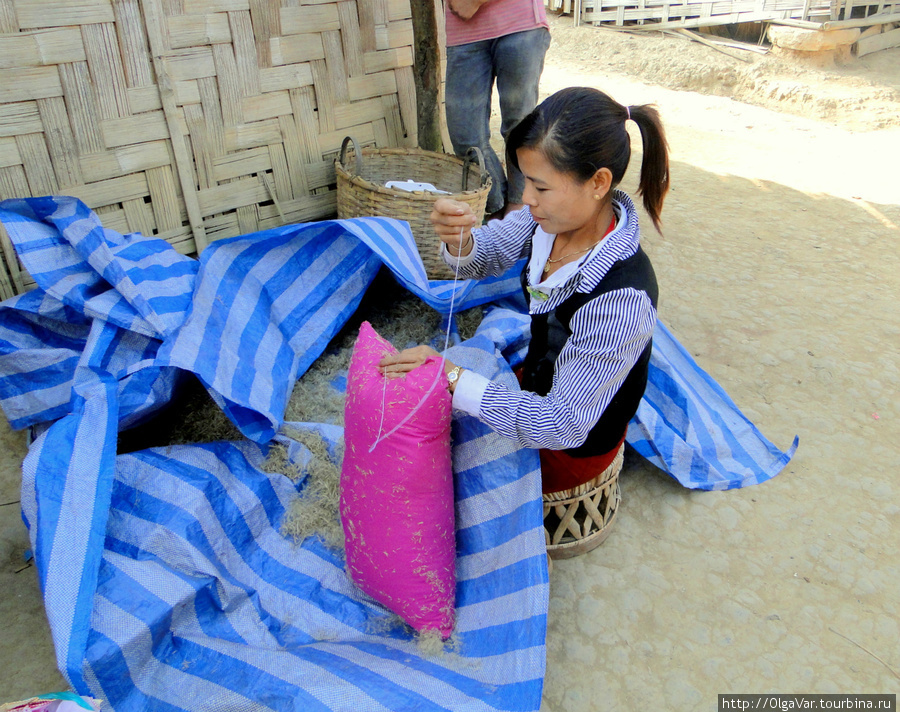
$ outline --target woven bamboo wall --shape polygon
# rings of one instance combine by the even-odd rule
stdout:
[[[200,251],[209,241],[288,223],[320,219],[335,214],[334,159],[344,135],[352,134],[362,145],[403,146],[416,144],[416,112],[413,70],[413,33],[408,0],[0,0],[0,199],[63,193],[79,197],[99,214],[105,225],[120,232],[162,236],[186,254]],[[28,276],[20,273],[5,235],[0,232],[6,269],[0,276],[0,297],[28,288]]]
[[[137,231],[164,236],[186,252],[194,248],[146,39],[138,1],[72,2],[33,0],[0,0],[0,199],[58,194],[76,195],[97,211],[106,225],[121,232]],[[29,278],[20,273],[8,245],[4,244],[8,279],[0,288],[6,297],[11,287],[20,292],[28,286]]]

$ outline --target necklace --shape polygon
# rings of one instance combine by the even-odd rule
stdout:
[[[543,272],[547,274],[550,270],[550,265],[561,261],[570,257],[582,254],[592,249],[604,239],[602,238],[589,246],[581,250],[567,254],[555,259],[547,259]]]

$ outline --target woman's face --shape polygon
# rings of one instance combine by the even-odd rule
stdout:
[[[572,174],[560,172],[552,166],[541,151],[530,148],[523,148],[516,151],[519,167],[526,178],[522,201],[530,207],[532,216],[547,234],[568,235],[586,227],[592,230],[609,187],[597,181],[596,176],[580,183]]]

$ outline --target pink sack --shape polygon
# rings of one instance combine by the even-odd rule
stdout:
[[[397,353],[390,343],[379,336],[367,321],[362,324],[349,367],[345,411],[345,453],[342,465],[340,511],[345,537],[347,565],[351,578],[360,589],[392,611],[417,630],[437,629],[445,639],[451,634],[454,622],[455,582],[455,540],[454,497],[450,442],[451,401],[440,358],[432,358],[402,378],[385,378],[376,367],[386,352]]]

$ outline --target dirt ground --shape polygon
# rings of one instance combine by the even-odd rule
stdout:
[[[542,83],[543,95],[569,85],[598,86],[626,104],[657,103],[669,133],[673,186],[663,213],[663,238],[644,221],[644,241],[660,280],[660,318],[769,439],[784,449],[799,434],[801,448],[783,472],[765,484],[729,492],[693,493],[642,461],[630,457],[622,477],[624,500],[613,531],[602,547],[584,556],[555,563],[551,586],[544,706],[546,712],[716,709],[718,693],[897,693],[900,689],[900,607],[898,603],[900,532],[900,408],[896,399],[900,386],[900,178],[900,48],[876,53],[843,67],[813,71],[773,57],[747,53],[749,64],[680,37],[638,36],[573,25],[571,17],[552,17],[552,43]],[[0,652],[0,702],[65,688],[55,663],[33,567],[24,569],[28,539],[16,505],[24,440],[2,423],[0,469],[0,616],[5,639]],[[623,188],[633,193],[639,164],[637,154]]]
[[[542,89],[546,93],[575,84],[594,86],[629,104],[657,103],[667,127],[672,159],[672,189],[663,213],[663,238],[643,221],[645,243],[660,280],[660,318],[771,441],[786,449],[797,433],[801,444],[793,461],[769,483],[730,492],[692,493],[641,461],[628,461],[622,480],[624,501],[614,530],[602,547],[580,558],[557,562],[551,578],[545,712],[587,712],[591,710],[715,710],[718,693],[897,693],[900,689],[898,583],[900,431],[898,338],[900,334],[900,179],[900,49],[883,51],[827,71],[806,70],[766,54],[744,63],[682,38],[624,35],[588,27],[573,28],[570,18],[556,18]],[[638,164],[634,159],[624,188],[634,191]]]

